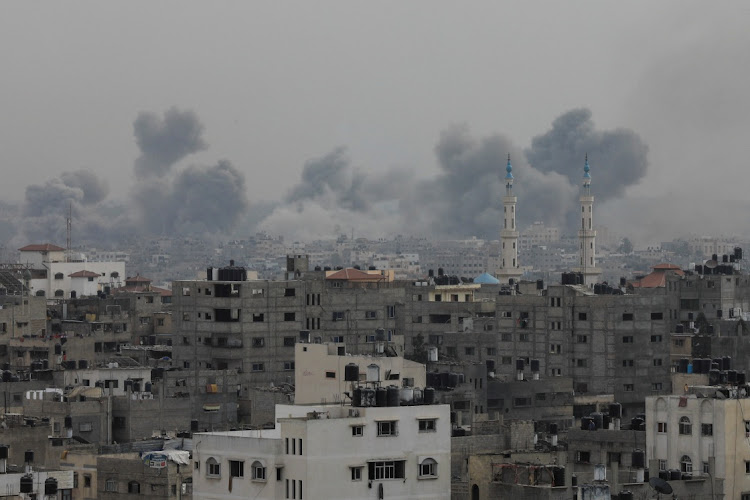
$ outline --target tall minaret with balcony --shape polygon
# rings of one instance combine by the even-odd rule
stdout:
[[[581,212],[581,224],[578,232],[580,249],[579,250],[579,267],[574,271],[582,273],[585,286],[591,286],[599,281],[601,274],[601,270],[596,267],[596,243],[595,245],[596,232],[593,228],[593,211],[594,197],[591,193],[591,179],[589,162],[586,154],[583,179],[580,198]]]
[[[513,192],[513,182],[512,167],[509,154],[507,164],[505,177],[506,191],[503,201],[503,226],[500,233],[501,247],[500,251],[501,259],[501,266],[497,272],[497,278],[503,284],[508,284],[510,279],[518,280],[523,273],[519,265],[518,256],[518,241],[519,233],[516,227],[516,207],[517,199]]]

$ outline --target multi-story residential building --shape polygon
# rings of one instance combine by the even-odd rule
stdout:
[[[194,496],[202,498],[313,499],[362,499],[369,498],[416,499],[451,499],[450,488],[451,455],[449,406],[445,405],[393,406],[388,407],[312,406],[276,405],[276,429],[195,434],[193,480]]]

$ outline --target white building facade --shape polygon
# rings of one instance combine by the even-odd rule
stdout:
[[[194,434],[193,471],[194,498],[209,499],[312,499],[348,500],[382,498],[403,500],[412,499],[450,500],[451,423],[449,405],[429,405],[355,408],[348,406],[304,406],[276,405],[276,429],[263,431],[242,431]]]

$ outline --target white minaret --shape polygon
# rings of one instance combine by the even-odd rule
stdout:
[[[581,211],[581,225],[578,232],[580,248],[579,251],[579,267],[575,270],[583,275],[584,285],[591,286],[599,281],[601,270],[596,267],[596,247],[595,242],[596,232],[593,228],[593,209],[594,197],[591,193],[591,180],[590,169],[586,155],[583,180],[580,197]]]
[[[519,234],[516,227],[516,205],[517,199],[513,192],[513,181],[512,168],[509,154],[506,169],[505,183],[506,181],[506,192],[503,198],[503,206],[504,210],[503,219],[503,226],[500,232],[501,247],[500,251],[501,259],[501,266],[497,272],[497,278],[503,284],[508,284],[511,278],[516,281],[524,273],[520,268],[518,257],[518,240]]]

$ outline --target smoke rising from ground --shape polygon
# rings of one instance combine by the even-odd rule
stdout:
[[[163,236],[216,233],[231,234],[240,228],[246,234],[259,228],[295,241],[335,236],[341,230],[369,237],[409,234],[441,238],[498,238],[503,207],[505,164],[510,153],[515,181],[514,192],[518,199],[518,224],[520,229],[537,220],[560,227],[577,217],[577,195],[583,172],[583,157],[588,152],[594,180],[592,188],[598,201],[614,200],[623,195],[627,187],[641,180],[647,171],[647,147],[633,131],[621,129],[607,131],[597,130],[587,109],[574,109],[556,118],[547,132],[534,138],[525,151],[500,134],[476,139],[465,124],[448,127],[440,136],[435,147],[437,175],[419,180],[409,168],[363,169],[356,167],[343,147],[305,162],[298,181],[281,201],[251,204],[247,198],[244,173],[225,159],[209,166],[179,164],[191,155],[208,147],[203,137],[204,125],[194,112],[171,108],[162,115],[140,112],[133,125],[134,137],[140,153],[133,165],[136,182],[124,200],[109,199],[107,184],[89,169],[66,172],[56,178],[27,188],[23,210],[18,214],[19,244],[35,241],[63,241],[68,205],[73,209],[75,241],[96,241],[106,237],[116,240],[135,235]]]
[[[195,112],[189,110],[183,111],[173,107],[166,111],[161,118],[156,113],[144,112],[140,113],[133,124],[134,135],[141,154],[135,163],[135,173],[138,178],[151,175],[164,176],[174,164],[189,155],[208,148],[202,137],[204,126]]]

